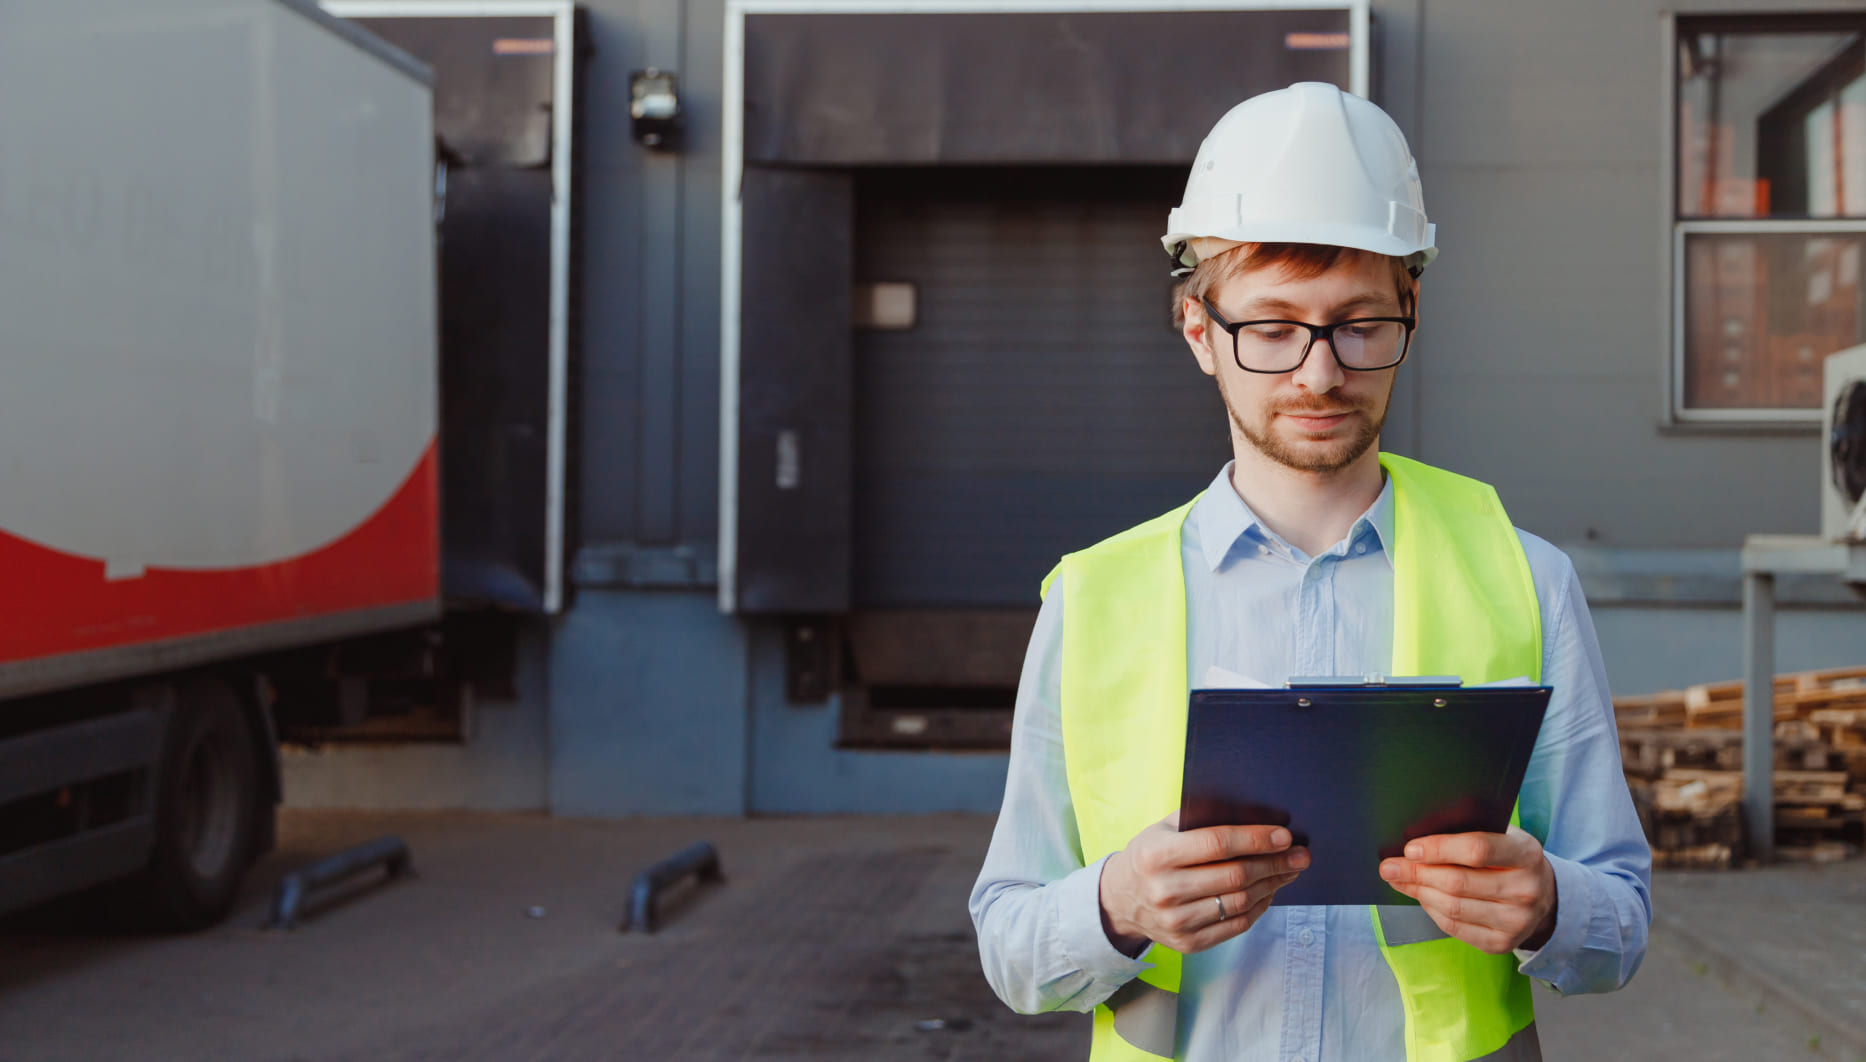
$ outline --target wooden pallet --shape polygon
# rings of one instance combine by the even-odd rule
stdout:
[[[1741,679],[1694,685],[1684,690],[1615,698],[1616,716],[1622,726],[1675,726],[1681,719],[1686,727],[1696,729],[1741,729],[1743,688]],[[1866,709],[1866,667],[1852,667],[1776,675],[1772,689],[1776,720],[1798,719],[1813,711],[1832,708]]]
[[[1711,772],[1705,778],[1662,778],[1630,782],[1636,810],[1652,850],[1655,867],[1728,868],[1742,850],[1744,836],[1740,803],[1741,789],[1740,772]]]
[[[1734,855],[1732,847],[1728,844],[1712,843],[1669,848],[1655,847],[1652,852],[1652,860],[1654,868],[1707,869],[1727,869],[1732,866]]]
[[[1845,771],[1778,771],[1773,773],[1776,804],[1816,804],[1820,805],[1839,804],[1846,799],[1849,779]]]
[[[1848,774],[1840,771],[1791,771],[1774,771],[1775,799],[1777,803],[1810,804],[1839,804],[1847,798]],[[1742,776],[1740,771],[1675,768],[1667,771],[1661,782],[1679,784],[1700,781],[1713,788],[1726,789],[1733,787],[1740,796]]]
[[[1740,732],[1720,730],[1621,730],[1620,739],[1623,769],[1628,777],[1657,779],[1673,768],[1737,771],[1742,769],[1744,743]],[[1772,760],[1778,771],[1841,771],[1866,777],[1866,772],[1854,771],[1849,756],[1816,737],[1810,738],[1798,730],[1784,735],[1784,728],[1802,723],[1794,720],[1778,725]],[[1857,759],[1866,766],[1866,746]]]
[[[1692,729],[1742,730],[1743,702],[1740,685],[1732,696],[1712,696],[1707,687],[1695,685],[1686,691],[1686,727]],[[1778,692],[1774,705],[1773,717],[1777,722],[1799,718],[1799,708]]]
[[[1617,724],[1623,729],[1645,727],[1657,728],[1682,727],[1686,719],[1685,692],[1673,690],[1647,695],[1617,697],[1613,699]]]
[[[1742,767],[1742,735],[1736,732],[1622,728],[1619,733],[1624,772],[1630,777],[1657,779],[1674,767],[1737,770]]]
[[[1743,687],[1741,681],[1725,681],[1614,701],[1623,763],[1657,866],[1727,866],[1742,856]],[[1776,675],[1772,685],[1775,824],[1778,850],[1786,860],[1832,861],[1866,843],[1866,666]]]
[[[1656,812],[1698,816],[1711,816],[1740,805],[1742,796],[1742,777],[1739,771],[1702,770],[1674,768],[1652,784],[1650,791],[1651,805]]]
[[[1822,739],[1837,749],[1866,749],[1866,708],[1857,707],[1843,708],[1828,707],[1813,710],[1808,713],[1805,722]]]
[[[1810,844],[1778,845],[1775,851],[1776,859],[1785,862],[1816,863],[1828,863],[1841,861],[1851,857],[1856,851],[1853,847],[1843,842],[1831,841],[1822,841]]]

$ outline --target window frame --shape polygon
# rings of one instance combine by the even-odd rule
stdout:
[[[1663,121],[1667,134],[1660,170],[1665,225],[1662,254],[1665,300],[1664,323],[1668,352],[1662,374],[1666,428],[1737,429],[1818,433],[1822,420],[1821,408],[1758,407],[1724,408],[1690,407],[1686,400],[1686,242],[1693,235],[1866,234],[1866,218],[1799,219],[1795,218],[1682,218],[1677,183],[1682,133],[1679,122],[1678,49],[1681,19],[1689,30],[1755,33],[1816,30],[1854,21],[1856,31],[1866,35],[1866,10],[1838,9],[1831,11],[1796,13],[1665,12],[1661,36]]]

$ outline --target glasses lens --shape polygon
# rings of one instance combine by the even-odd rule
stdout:
[[[1392,321],[1347,321],[1334,330],[1334,347],[1336,356],[1347,367],[1357,369],[1371,369],[1384,368],[1397,362],[1402,354],[1405,337],[1405,325]]]
[[[1271,321],[1250,323],[1239,328],[1236,338],[1237,354],[1240,364],[1247,369],[1263,372],[1284,372],[1292,370],[1302,359],[1304,351],[1312,335],[1307,329],[1291,324]]]

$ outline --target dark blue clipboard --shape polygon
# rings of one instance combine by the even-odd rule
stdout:
[[[1552,691],[1550,687],[1484,687],[1314,684],[1282,689],[1195,690],[1190,693],[1180,824],[1182,830],[1218,825],[1284,825],[1312,854],[1311,866],[1278,893],[1275,903],[1287,905],[1416,905],[1378,877],[1379,860],[1401,854],[1406,841],[1429,834],[1506,830]]]

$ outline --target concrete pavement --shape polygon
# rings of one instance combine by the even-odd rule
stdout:
[[[1677,940],[1695,967],[1704,969],[1782,1013],[1794,1015],[1824,1041],[1853,1056],[1866,1060],[1866,859],[1816,866],[1788,865],[1726,873],[1675,873],[1664,877],[1655,910],[1656,931]]]
[[[982,981],[964,902],[991,829],[985,817],[575,821],[523,815],[294,813],[283,818],[281,850],[259,867],[233,919],[215,930],[189,938],[144,938],[55,926],[42,911],[0,926],[0,1060],[165,1059],[343,1060],[488,1059],[1005,1059],[1086,1057],[1087,1020],[1078,1015],[1016,1016],[999,1004]],[[1824,949],[1810,929],[1860,914],[1850,881],[1866,886],[1866,862],[1840,866],[1662,878],[1658,909],[1678,915],[1657,924],[1647,964],[1628,990],[1601,998],[1536,995],[1548,1057],[1709,1061],[1793,1058],[1866,1059],[1828,1022],[1787,1004],[1767,986],[1706,959],[1693,926],[1735,924],[1774,895],[1782,962],[1809,985],[1860,960],[1850,937]],[[409,839],[418,876],[328,905],[296,933],[261,932],[269,886],[292,866],[387,831]],[[728,883],[688,894],[660,935],[617,934],[634,872],[698,838],[719,845]],[[1861,993],[1858,979],[1820,995],[1844,1016]],[[1773,961],[1762,948],[1735,963]]]

